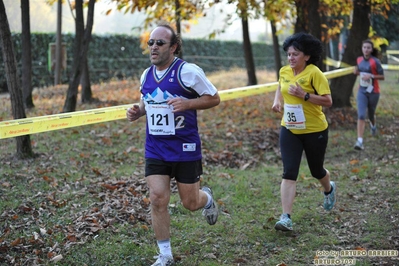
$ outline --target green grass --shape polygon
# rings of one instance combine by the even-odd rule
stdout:
[[[317,181],[311,177],[304,158],[300,169],[293,215],[294,232],[275,232],[274,225],[281,213],[280,190],[282,167],[277,144],[280,116],[270,112],[273,94],[222,102],[215,110],[199,112],[199,122],[204,148],[204,171],[201,184],[211,186],[220,209],[217,225],[209,226],[199,212],[190,212],[182,207],[174,186],[170,205],[173,252],[178,265],[312,265],[318,251],[367,250],[399,250],[399,206],[397,198],[399,161],[398,142],[399,123],[397,79],[397,72],[388,72],[382,84],[382,93],[377,114],[380,134],[372,138],[366,128],[365,140],[366,150],[359,152],[353,149],[356,132],[356,114],[353,109],[327,111],[332,123],[325,165],[338,185],[338,203],[330,213],[322,209],[323,196]],[[120,120],[112,122],[31,135],[32,146],[38,158],[21,161],[13,159],[15,144],[13,139],[0,140],[0,265],[151,265],[157,252],[156,242],[148,219],[148,194],[143,177],[144,162],[143,158],[144,120],[134,124]],[[399,265],[399,257],[355,257],[358,265]],[[229,88],[223,83],[234,78],[219,78],[224,75],[239,76],[246,75],[244,71],[237,71],[211,76],[218,88]],[[260,73],[260,82],[274,81],[274,74]],[[0,117],[8,117],[6,102],[1,104]],[[107,86],[95,87],[95,94],[100,94]],[[59,254],[63,256],[56,264],[50,260]],[[61,98],[48,101],[57,107]],[[234,87],[246,85],[237,82]],[[40,112],[46,113],[42,105]]]

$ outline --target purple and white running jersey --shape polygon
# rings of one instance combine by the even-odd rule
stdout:
[[[187,63],[177,57],[171,65],[159,78],[154,64],[143,73],[141,87],[142,99],[145,104],[147,121],[146,128],[145,158],[152,158],[171,162],[184,161],[194,161],[202,158],[201,149],[201,143],[198,131],[197,118],[197,110],[187,110],[183,112],[172,113],[172,107],[166,104],[167,100],[178,97],[191,99],[200,97],[199,93],[192,88],[186,86],[181,79],[181,69]]]

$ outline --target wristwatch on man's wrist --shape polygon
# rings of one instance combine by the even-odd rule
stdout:
[[[304,101],[306,101],[310,98],[310,94],[308,93],[306,93],[304,97]]]

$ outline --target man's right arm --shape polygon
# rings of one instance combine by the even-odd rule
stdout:
[[[136,120],[142,116],[144,116],[146,112],[145,113],[145,108],[143,100],[140,100],[140,103],[137,105],[138,104],[134,104],[131,108],[128,108],[126,114],[128,121],[132,122]]]

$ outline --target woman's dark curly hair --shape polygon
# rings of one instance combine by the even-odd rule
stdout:
[[[296,50],[298,50],[302,52],[306,55],[310,56],[309,61],[308,59],[307,64],[316,64],[321,58],[323,51],[323,46],[321,41],[312,35],[304,32],[300,32],[290,36],[284,41],[283,46],[284,51],[287,51],[289,47],[293,46]]]
[[[170,46],[177,44],[176,49],[174,52],[175,55],[179,55],[181,51],[182,47],[182,41],[180,35],[176,33],[174,29],[168,24],[161,24],[156,27],[163,27],[170,30],[171,32],[172,33]]]

